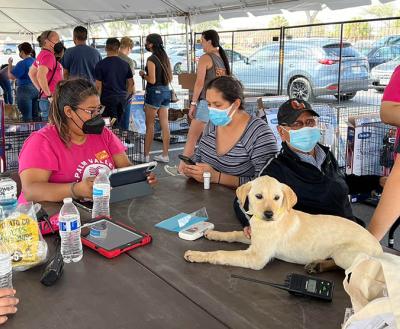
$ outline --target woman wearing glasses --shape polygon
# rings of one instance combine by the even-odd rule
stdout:
[[[277,117],[278,121],[278,131],[282,141],[282,148],[277,157],[268,162],[260,172],[260,176],[268,175],[289,186],[293,189],[297,196],[298,201],[294,208],[298,210],[313,214],[325,214],[339,216],[358,221],[353,214],[349,199],[348,194],[367,193],[374,189],[380,189],[385,180],[378,176],[356,176],[352,175],[346,176],[340,172],[336,159],[328,148],[318,143],[321,136],[318,120],[319,115],[314,111],[309,103],[300,99],[290,99],[280,106]],[[248,208],[248,204],[240,205],[236,198],[234,205],[236,213],[244,228],[245,234],[249,236],[250,232],[248,218],[245,212]]]
[[[132,165],[125,152],[125,148],[119,139],[106,127],[101,115],[105,108],[100,105],[100,98],[94,85],[86,79],[63,80],[57,85],[49,116],[50,124],[38,131],[33,133],[25,142],[19,157],[19,172],[21,179],[23,194],[20,201],[61,201],[66,197],[72,197],[77,199],[92,198],[93,179],[102,168],[109,170]],[[150,184],[156,183],[153,175],[147,179]]]

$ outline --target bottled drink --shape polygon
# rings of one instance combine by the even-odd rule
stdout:
[[[110,209],[109,205],[110,197],[110,183],[106,169],[100,169],[99,173],[94,181],[93,188],[93,201],[92,218],[103,217],[110,217]]]
[[[11,257],[9,254],[5,253],[0,253],[0,288],[13,288],[12,283],[12,264]]]
[[[63,257],[64,262],[68,263],[73,262],[77,262],[81,260],[83,256],[83,253],[81,239],[81,229],[80,216],[79,212],[75,206],[72,202],[72,198],[64,198],[64,204],[60,210],[59,219],[59,229],[61,240],[61,253]]]
[[[12,212],[16,209],[17,205],[17,185],[15,181],[14,181],[10,178],[2,178],[0,181],[0,215],[2,214],[3,218],[5,218],[9,217]]]

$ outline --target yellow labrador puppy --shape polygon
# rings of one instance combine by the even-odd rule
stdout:
[[[288,262],[306,265],[306,270],[310,273],[323,272],[334,268],[338,266],[344,269],[348,268],[359,253],[365,253],[372,256],[382,254],[382,248],[378,241],[366,230],[350,220],[339,217],[327,215],[312,215],[292,209],[298,199],[290,187],[269,176],[263,176],[239,187],[236,192],[240,203],[244,204],[246,197],[249,197],[249,214],[253,216],[250,221],[251,231],[251,240],[247,239],[242,231],[226,232],[211,231],[206,232],[205,237],[211,240],[231,242],[239,242],[251,244],[247,250],[203,252],[188,250],[183,257],[190,262],[205,262],[216,264],[236,266],[260,270],[274,257]]]

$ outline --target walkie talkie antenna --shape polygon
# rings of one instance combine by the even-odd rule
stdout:
[[[237,275],[233,274],[231,274],[231,277],[256,283],[270,286],[283,290],[287,291],[288,289],[288,287],[284,285],[274,283],[260,280],[255,279]]]

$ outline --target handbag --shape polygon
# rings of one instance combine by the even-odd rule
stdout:
[[[170,91],[171,93],[170,102],[173,103],[177,103],[179,100],[176,93],[173,88],[171,82],[169,82],[169,85],[171,89]],[[165,77],[168,81],[167,76],[167,72],[164,66],[158,57],[154,55],[155,59],[156,57],[161,66],[165,75]]]
[[[392,324],[381,328],[396,328],[395,325],[400,326],[400,284],[398,278],[398,274],[400,270],[400,257],[386,253],[381,254],[383,255],[372,257],[365,254],[360,254],[354,261],[351,267],[345,271],[346,277],[343,283],[345,291],[350,295],[354,313],[344,324],[343,329],[366,328],[367,324],[375,322],[381,319],[386,319],[387,324]]]

